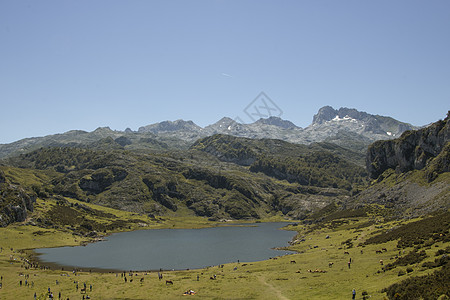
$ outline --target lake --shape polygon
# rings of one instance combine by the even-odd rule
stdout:
[[[85,269],[133,270],[137,271],[154,270],[170,270],[193,269],[240,261],[241,262],[251,262],[263,260],[293,252],[271,248],[288,246],[288,242],[293,238],[296,232],[292,231],[279,230],[288,223],[259,223],[238,226],[234,225],[199,229],[165,229],[143,230],[112,234],[103,241],[89,244],[84,246],[35,249],[40,261]]]

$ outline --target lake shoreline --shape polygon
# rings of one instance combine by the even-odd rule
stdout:
[[[26,249],[26,253],[30,260],[48,269],[66,272],[71,272],[75,270],[79,272],[115,273],[127,272],[152,273],[157,272],[198,270],[216,266],[217,264],[213,264],[208,266],[199,266],[187,268],[163,268],[145,268],[141,269],[131,268],[111,268],[78,266],[69,264],[47,261],[41,260],[42,253],[35,252],[39,249],[44,249],[61,248],[66,247],[71,248],[83,246],[85,247],[91,244],[104,241],[104,238],[108,237],[114,234],[123,233],[129,233],[143,231],[166,230],[173,229],[177,230],[184,229],[188,230],[188,228],[176,228],[165,226],[165,228],[143,228],[135,230],[116,232],[112,232],[108,234],[102,234],[91,240],[83,241],[78,245]],[[286,230],[286,225],[292,225],[294,222],[286,220],[281,222],[266,221],[262,222],[243,223],[241,219],[234,222],[225,224],[221,223],[208,224],[212,226],[205,226],[190,228],[191,230],[200,229],[205,229],[233,227],[257,227],[261,224],[276,223],[281,223],[282,226],[277,229],[282,230]],[[282,250],[291,252],[289,254],[293,254],[297,251],[290,250],[288,246],[286,247],[272,247],[269,249],[278,251]],[[287,241],[288,245],[295,237],[295,234]],[[230,261],[225,261],[217,265],[233,263]],[[271,257],[270,257],[255,261],[263,261],[273,258]],[[273,256],[276,257],[285,256],[286,254]],[[296,231],[292,229],[286,231]],[[253,260],[249,262],[255,262]]]

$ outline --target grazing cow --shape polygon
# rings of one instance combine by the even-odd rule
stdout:
[[[387,252],[387,249],[386,248],[382,248],[382,251]]]
[[[296,264],[296,261],[295,260],[291,260],[290,263],[292,264]]]
[[[331,268],[332,267],[334,263],[333,262],[329,262],[329,267]]]
[[[376,254],[381,254],[383,252],[380,250],[376,250],[376,252],[375,250]]]
[[[169,284],[173,285],[173,281],[169,280],[166,280],[166,285]]]
[[[345,254],[349,255],[349,252],[348,251],[344,251],[344,255]]]
[[[384,265],[383,260],[380,259],[379,263],[381,264],[379,265],[383,265],[383,263]]]
[[[81,291],[81,293],[86,293],[86,288],[87,287],[83,288],[79,291]]]

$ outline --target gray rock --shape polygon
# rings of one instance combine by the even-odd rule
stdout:
[[[445,120],[436,122],[429,126],[416,131],[406,131],[400,138],[393,140],[376,142],[369,147],[367,152],[366,165],[369,175],[373,178],[377,178],[386,170],[391,168],[403,172],[415,169],[419,170],[424,168],[430,159],[439,155],[450,139],[450,131],[449,116]]]
[[[34,208],[34,204],[36,197],[27,193],[21,188],[16,186],[4,183],[0,195],[0,227],[4,227],[12,223],[17,222],[21,222],[25,221],[28,215],[28,212],[32,212]]]

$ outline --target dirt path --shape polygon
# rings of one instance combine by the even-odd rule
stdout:
[[[263,284],[267,286],[270,290],[276,297],[278,299],[285,300],[289,300],[288,298],[282,295],[281,291],[272,285],[270,283],[266,282],[265,278],[261,277],[258,277],[258,280]]]

